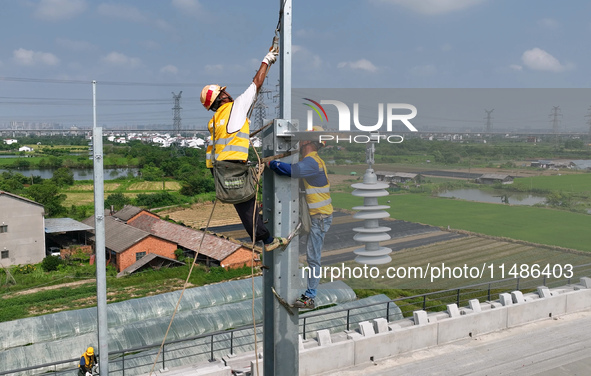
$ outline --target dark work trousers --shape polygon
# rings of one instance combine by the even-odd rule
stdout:
[[[256,212],[255,220],[256,226],[255,230],[256,236],[256,241],[263,241],[270,237],[270,233],[264,224],[262,218],[258,210],[255,210],[255,196],[249,200],[245,202],[237,204],[233,204],[240,218],[245,229],[251,238],[253,238],[252,229],[253,231],[253,211]]]
[[[245,229],[249,235],[252,240],[253,236],[253,212],[255,208],[255,196],[249,200],[245,202],[237,204],[234,204],[235,209],[238,214]],[[270,233],[264,224],[261,216],[258,210],[256,210],[256,215],[255,220],[256,226],[255,230],[256,236],[256,241],[264,241],[270,237]],[[214,175],[213,169],[209,169],[213,177],[213,173]]]

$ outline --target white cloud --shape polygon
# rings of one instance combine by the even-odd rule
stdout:
[[[172,0],[172,5],[184,14],[190,15],[194,16],[202,14],[202,7],[198,0]]]
[[[224,66],[220,64],[217,64],[213,65],[206,65],[205,68],[205,72],[208,74],[218,74],[223,72],[224,68]]]
[[[557,59],[553,56],[547,52],[539,48],[533,48],[533,49],[525,51],[522,56],[522,61],[524,65],[528,68],[532,70],[545,71],[557,72],[561,72],[569,68],[568,66],[563,64]]]
[[[518,71],[522,71],[523,70],[523,66],[516,64],[511,64],[509,67],[514,70]]]
[[[353,62],[342,62],[338,63],[337,68],[345,68],[362,70],[374,73],[379,69],[372,63],[368,60],[366,59],[360,59],[360,60]]]
[[[96,46],[89,42],[85,41],[79,41],[63,38],[56,38],[56,44],[69,50],[82,52],[85,51],[91,51],[96,50]]]
[[[132,22],[147,22],[149,18],[148,16],[138,9],[132,6],[123,5],[119,4],[109,4],[103,3],[98,6],[97,10],[99,14],[103,16],[115,18],[122,19]]]
[[[105,56],[100,59],[105,63],[116,66],[128,67],[133,68],[138,66],[141,64],[141,60],[138,58],[129,57],[124,54],[114,51]]]
[[[558,28],[559,27],[559,23],[555,20],[551,18],[546,18],[539,20],[537,23],[540,27],[553,30]]]
[[[175,75],[178,73],[178,69],[176,66],[172,65],[167,65],[163,67],[160,70],[161,73],[167,73]]]
[[[440,46],[441,51],[446,52],[447,52],[451,51],[453,47],[452,46],[451,44],[447,43],[444,44]]]
[[[292,50],[294,62],[300,67],[310,69],[318,69],[322,67],[323,61],[320,57],[304,47],[299,45],[292,45]]]
[[[35,10],[33,15],[37,18],[50,21],[58,21],[72,18],[82,13],[86,10],[87,6],[86,0],[41,0]]]
[[[153,19],[148,13],[144,12],[137,8],[132,6],[117,4],[110,4],[102,3],[97,8],[98,13],[103,16],[127,21],[136,23],[153,24],[156,28],[167,31],[171,30],[172,28],[167,22],[161,19]]]
[[[54,55],[50,53],[37,51],[28,50],[21,48],[20,49],[13,51],[13,57],[16,63],[20,65],[30,66],[41,65],[45,65],[54,66],[59,64],[60,60]]]
[[[432,64],[424,64],[426,65],[421,65],[412,67],[410,71],[411,74],[415,76],[424,77],[436,75],[437,71],[436,67]]]
[[[374,0],[374,2],[399,5],[416,12],[428,15],[435,15],[448,13],[465,9],[480,4],[486,0]]]
[[[147,49],[148,50],[157,50],[161,49],[161,45],[157,42],[152,40],[148,40],[140,42],[140,45]]]

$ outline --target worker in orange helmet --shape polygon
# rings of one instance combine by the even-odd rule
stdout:
[[[256,100],[258,92],[264,82],[269,67],[276,61],[278,52],[272,49],[264,58],[250,86],[239,96],[234,100],[226,90],[226,86],[222,86],[215,84],[205,86],[202,90],[200,100],[206,110],[210,110],[215,112],[208,125],[211,137],[215,139],[215,151],[211,142],[208,146],[206,154],[206,167],[212,169],[213,175],[213,160],[226,161],[237,163],[246,163],[248,157],[250,134],[248,114]],[[271,251],[287,244],[287,240],[281,237],[273,238],[265,226],[261,217],[255,207],[255,196],[249,200],[234,205],[245,229],[251,238],[265,243],[265,250]],[[253,212],[255,212],[255,232],[253,235]]]

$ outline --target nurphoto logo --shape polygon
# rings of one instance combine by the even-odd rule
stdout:
[[[356,130],[364,132],[375,132],[368,135],[351,135],[343,136],[328,134],[319,134],[319,142],[330,141],[356,143],[380,142],[381,138],[390,143],[401,143],[404,138],[400,135],[383,135],[380,137],[379,133],[384,124],[384,118],[386,123],[386,132],[392,132],[392,126],[394,122],[398,121],[402,123],[409,131],[414,132],[418,131],[410,121],[417,116],[417,108],[411,104],[401,103],[387,103],[385,107],[383,103],[379,103],[376,123],[372,125],[362,125],[359,119],[359,103],[353,103],[353,111],[351,116],[351,111],[348,105],[343,102],[335,100],[320,100],[320,102],[307,98],[302,98],[313,104],[305,103],[302,104],[311,108],[307,112],[307,131],[313,130],[314,116],[314,111],[318,116],[321,123],[328,122],[328,117],[324,108],[322,105],[334,105],[338,113],[338,130],[342,132],[351,132],[351,117]],[[410,113],[398,113],[407,109]]]

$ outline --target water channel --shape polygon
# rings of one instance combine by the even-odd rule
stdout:
[[[515,192],[510,192],[503,190],[483,190],[471,188],[469,189],[457,189],[448,191],[438,194],[438,197],[443,197],[454,198],[471,201],[517,205],[525,205],[530,206],[545,202],[545,197],[532,195],[527,193]]]
[[[124,178],[130,176],[137,177],[139,170],[138,168],[107,168],[103,170],[104,180],[113,180],[119,178]],[[13,169],[9,171],[21,174],[28,177],[35,176],[39,176],[44,179],[49,179],[53,177],[53,169]],[[74,178],[74,180],[93,180],[93,169],[81,169],[71,168]],[[0,174],[10,170],[4,169],[0,169]]]

